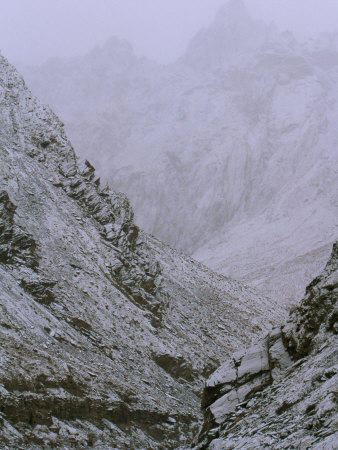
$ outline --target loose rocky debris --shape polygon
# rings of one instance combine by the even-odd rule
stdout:
[[[211,376],[206,382],[202,402],[204,413],[204,424],[194,445],[195,449],[257,449],[267,447],[276,449],[289,448],[308,448],[333,449],[337,447],[338,439],[338,399],[337,395],[338,379],[337,299],[338,295],[338,242],[334,244],[330,259],[323,273],[308,286],[303,301],[291,314],[286,324],[273,330],[261,341],[244,352],[236,353],[218,369]]]
[[[25,449],[50,448],[101,448],[168,449],[189,445],[201,419],[200,398],[204,378],[237,348],[268,329],[283,312],[277,304],[240,283],[214,273],[202,265],[172,249],[140,230],[133,221],[133,211],[126,197],[102,186],[90,162],[79,163],[58,118],[32,96],[15,69],[0,55],[0,407],[0,447]]]

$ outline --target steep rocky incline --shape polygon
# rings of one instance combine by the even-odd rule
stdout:
[[[40,98],[52,105],[65,123],[67,131],[78,152],[94,161],[100,175],[112,186],[126,193],[131,200],[138,222],[147,231],[173,246],[183,250],[215,270],[254,286],[267,294],[292,303],[301,299],[306,286],[324,266],[337,233],[337,193],[338,49],[338,34],[318,36],[306,43],[299,42],[289,33],[283,32],[251,18],[242,0],[231,0],[221,9],[210,27],[200,32],[191,42],[184,56],[174,64],[164,67],[136,57],[128,44],[115,38],[80,58],[67,61],[53,60],[35,69],[24,69],[27,81]]]
[[[202,265],[173,250],[142,231],[134,223],[132,210],[126,197],[103,186],[89,162],[79,163],[59,119],[33,97],[14,68],[0,55],[0,384],[0,448],[62,448],[95,446],[99,448],[176,448],[190,440],[200,419],[199,406],[202,381],[232,352],[268,328],[282,312],[276,304],[237,282],[214,273]]]
[[[285,325],[272,331],[261,341],[245,351],[236,353],[215,372],[206,382],[202,403],[205,415],[205,421],[194,448],[199,449],[249,449],[272,448],[276,449],[297,448],[331,449],[337,448],[338,438],[338,338],[338,310],[337,306],[338,292],[338,241],[333,246],[331,257],[324,270],[307,288],[305,296],[301,303],[291,314]]]

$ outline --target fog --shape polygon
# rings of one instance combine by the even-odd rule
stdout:
[[[102,43],[112,34],[130,41],[139,57],[143,55],[163,63],[171,62],[182,54],[192,36],[201,28],[210,24],[218,8],[225,2],[221,0],[0,0],[0,50],[13,62],[21,62],[27,64],[38,64],[53,56],[68,57],[83,54],[96,45]],[[337,29],[338,4],[337,0],[245,0],[252,14],[269,22],[274,21],[282,29],[290,29],[299,37],[307,37],[312,34],[323,31],[331,31]]]

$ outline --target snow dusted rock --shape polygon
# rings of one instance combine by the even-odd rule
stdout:
[[[306,286],[325,265],[337,233],[337,186],[338,58],[337,35],[326,35],[305,43],[298,42],[290,33],[280,33],[274,28],[252,19],[240,0],[233,0],[223,7],[209,28],[201,31],[191,42],[184,56],[174,64],[163,67],[136,57],[125,42],[113,39],[83,57],[68,61],[52,60],[38,68],[24,70],[28,83],[42,100],[52,105],[63,120],[78,153],[94,162],[102,179],[128,195],[134,208],[138,224],[147,231],[173,246],[180,248],[219,272],[243,281],[284,302],[297,303],[302,297]]]
[[[277,380],[283,371],[291,365],[292,365],[292,360],[284,344],[281,330],[278,328],[269,334],[267,343],[269,355],[269,368],[271,371],[271,375],[273,380]]]
[[[33,97],[14,68],[0,55],[0,389],[0,448],[7,448],[139,448],[176,448],[190,441],[200,419],[200,397],[204,378],[238,347],[265,331],[282,312],[277,304],[238,282],[217,274],[140,230],[134,223],[132,209],[126,197],[103,186],[95,175],[94,167],[87,161],[79,163],[59,119]]]
[[[242,406],[246,404],[248,399],[252,394],[262,390],[270,383],[270,369],[267,339],[249,348],[246,352],[237,353],[233,355],[233,359],[224,363],[207,381],[205,387],[202,402],[202,407],[207,408],[204,425],[202,433],[208,432],[216,426],[222,424],[230,416],[235,415],[236,408],[241,404]]]
[[[306,294],[300,305],[292,312],[288,321],[285,325],[270,332],[262,341],[241,353],[235,353],[232,358],[217,369],[206,382],[202,401],[205,417],[204,423],[194,448],[199,449],[223,449],[262,448],[266,446],[277,449],[288,448],[335,448],[338,441],[338,407],[337,396],[338,374],[337,306],[338,292],[338,242],[334,244],[330,259],[321,275],[308,286]]]
[[[256,345],[251,347],[248,351],[240,360],[237,371],[239,380],[244,380],[251,379],[255,375],[269,370],[268,352],[265,345]]]

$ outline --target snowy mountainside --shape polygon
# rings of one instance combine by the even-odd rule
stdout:
[[[94,161],[102,177],[116,189],[127,193],[143,228],[173,246],[181,248],[209,266],[223,273],[248,282],[265,292],[291,302],[302,296],[305,286],[325,263],[337,232],[337,151],[338,137],[336,124],[338,119],[338,35],[324,35],[307,43],[298,43],[290,33],[280,33],[272,27],[252,19],[241,1],[230,1],[221,11],[210,28],[203,30],[193,39],[186,53],[177,63],[167,66],[159,66],[144,59],[137,59],[126,43],[113,39],[82,58],[70,61],[54,61],[36,69],[23,69],[29,84],[42,100],[52,105],[60,115],[77,150]]]
[[[58,117],[33,96],[16,70],[0,54],[0,380],[0,447],[25,449],[50,448],[127,448],[171,449],[189,442],[201,416],[199,404],[203,380],[220,362],[240,345],[245,345],[275,322],[283,311],[277,304],[239,282],[214,273],[203,265],[177,252],[143,232],[135,223],[133,212],[127,197],[102,185],[91,163],[78,159]]]

